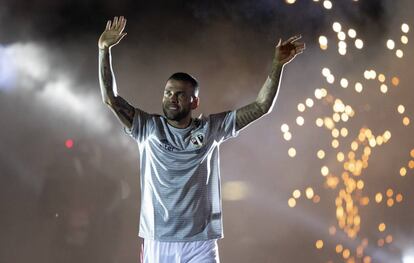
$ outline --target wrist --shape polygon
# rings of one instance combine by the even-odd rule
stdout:
[[[283,69],[284,64],[278,63],[273,63],[271,69],[269,76],[269,78],[273,80],[273,79],[278,78],[278,77],[281,73]]]
[[[284,65],[285,64],[280,61],[276,59],[273,59],[272,64],[272,69],[276,69],[281,68],[284,66]]]
[[[101,45],[103,46],[99,45],[98,46],[99,51],[103,51],[106,52],[110,50],[111,49],[107,46]]]

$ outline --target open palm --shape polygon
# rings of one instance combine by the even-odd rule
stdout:
[[[121,40],[127,33],[124,33],[123,31],[126,25],[126,19],[122,16],[120,17],[114,17],[113,21],[109,20],[104,31],[101,35],[98,42],[98,45],[100,49],[109,48],[119,43]]]

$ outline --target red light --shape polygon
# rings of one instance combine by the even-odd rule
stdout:
[[[70,149],[71,148],[73,147],[73,143],[74,144],[72,139],[69,139],[65,141],[65,146]]]

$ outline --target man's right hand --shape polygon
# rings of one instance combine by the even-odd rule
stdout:
[[[109,20],[107,23],[105,30],[101,35],[98,42],[98,47],[101,49],[110,48],[115,45],[119,43],[121,40],[127,33],[123,33],[126,23],[126,19],[122,16],[120,17],[114,17],[113,21]]]

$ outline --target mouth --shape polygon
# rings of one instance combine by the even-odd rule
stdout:
[[[177,105],[169,105],[168,104],[167,109],[175,111],[179,109],[179,106]]]

